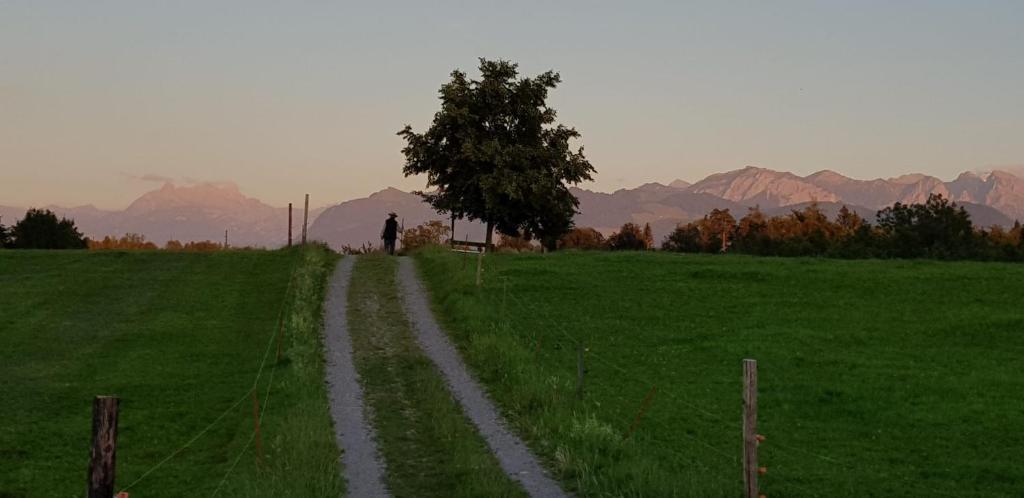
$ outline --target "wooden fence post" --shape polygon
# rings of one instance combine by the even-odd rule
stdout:
[[[277,346],[276,357],[277,363],[281,361],[282,350],[283,346],[284,324],[284,316],[282,311],[279,317],[279,329],[277,335]]]
[[[576,396],[578,400],[583,400],[584,378],[585,369],[584,358],[584,347],[582,343],[577,345],[577,373]]]
[[[480,287],[482,283],[482,263],[484,255],[484,249],[480,249],[478,252],[478,257],[476,273],[476,286]]]
[[[288,203],[288,234],[287,243],[288,247],[292,247],[292,211],[293,211],[292,207],[292,203]]]
[[[507,277],[502,277],[503,285],[502,303],[501,310],[501,320],[503,326],[507,326],[507,315],[506,311],[507,291]]]
[[[758,483],[758,460],[757,449],[758,445],[757,422],[757,361],[752,359],[746,359],[742,361],[744,366],[743,377],[744,382],[743,401],[743,470],[745,493],[745,498],[759,498]]]
[[[304,218],[302,232],[302,237],[301,241],[304,246],[307,241],[307,234],[309,203],[309,194],[305,194]]]
[[[96,396],[93,402],[92,425],[92,442],[88,472],[88,498],[111,498],[114,494],[116,462],[116,450],[118,419],[118,410],[119,398],[112,396]]]

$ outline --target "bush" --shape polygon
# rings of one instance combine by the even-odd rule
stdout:
[[[520,237],[510,236],[503,234],[499,234],[499,239],[496,249],[519,252],[531,252],[535,250],[536,246],[531,240],[525,237]]]
[[[423,247],[431,245],[441,245],[448,239],[451,229],[441,221],[437,220],[433,220],[413,228],[407,229],[403,231],[401,241],[401,247],[402,251],[411,251]]]
[[[87,240],[77,229],[73,221],[66,218],[58,218],[52,211],[46,210],[30,209],[22,220],[15,224],[11,232],[11,247],[21,249],[83,249],[87,247]]]
[[[133,233],[129,233],[120,238],[110,236],[106,236],[101,240],[88,240],[88,248],[91,250],[155,250],[159,248],[155,243],[147,241],[144,235]]]
[[[585,227],[583,228],[574,228],[560,239],[558,245],[560,249],[595,250],[605,248],[606,243],[605,238],[600,232],[592,228]]]
[[[633,223],[626,223],[621,227],[620,231],[610,236],[608,240],[608,248],[612,250],[644,250],[649,249],[648,243],[642,229],[637,225]]]

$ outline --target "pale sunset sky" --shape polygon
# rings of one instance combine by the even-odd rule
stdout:
[[[119,209],[166,177],[182,185],[191,181],[233,181],[247,194],[279,207],[309,191],[316,206],[364,196],[387,186],[422,188],[423,178],[402,178],[399,130],[406,122],[422,132],[438,107],[437,90],[455,67],[474,73],[478,57],[512,59],[527,76],[554,68],[564,80],[550,99],[562,123],[577,127],[598,174],[588,188],[609,191],[650,181],[697,180],[709,174],[753,165],[805,174],[828,168],[859,179],[923,172],[948,180],[963,171],[1024,164],[1024,1],[614,2],[580,1],[353,2],[205,1],[0,1],[0,205],[90,204]]]

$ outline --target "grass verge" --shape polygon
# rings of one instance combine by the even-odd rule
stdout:
[[[741,359],[758,358],[760,369],[760,431],[769,438],[759,452],[767,470],[760,489],[768,496],[1013,496],[1024,482],[1024,471],[1016,464],[1024,438],[1017,429],[1024,421],[1017,393],[1023,392],[1024,316],[1018,298],[1024,294],[1024,267],[1012,264],[920,261],[847,261],[634,253],[561,253],[545,255],[493,255],[486,258],[484,288],[474,287],[475,266],[446,251],[423,251],[416,256],[440,317],[468,363],[516,429],[569,487],[582,496],[738,496],[740,492]],[[577,341],[588,349],[584,401],[574,398]],[[633,436],[624,437],[653,385],[658,391]]]
[[[349,293],[349,325],[357,368],[377,435],[379,448],[386,463],[387,486],[394,497],[524,497],[523,491],[503,473],[494,457],[452,397],[440,373],[418,346],[400,304],[396,280],[397,260],[391,257],[363,256],[356,261]]]

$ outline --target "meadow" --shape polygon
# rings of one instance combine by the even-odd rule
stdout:
[[[760,376],[759,432],[767,437],[759,452],[761,465],[768,467],[759,487],[768,497],[845,496],[947,496],[978,497],[1017,496],[1024,485],[1024,402],[1024,358],[1024,266],[1014,264],[935,261],[792,259],[631,252],[613,253],[494,254],[485,258],[483,288],[474,286],[475,259],[435,249],[416,255],[438,313],[467,361],[514,426],[570,490],[582,496],[652,496],[735,497],[741,495],[741,361],[747,357],[758,360]],[[586,369],[582,401],[575,398],[578,344],[583,346]],[[635,423],[643,400],[650,393],[650,406]]]
[[[93,395],[112,394],[122,398],[117,460],[117,489],[128,489],[132,496],[338,496],[344,491],[324,392],[320,326],[324,284],[337,259],[333,253],[317,247],[277,251],[230,251],[207,253],[132,251],[0,251],[0,394],[0,497],[81,496],[85,490]],[[260,401],[262,464],[258,463],[254,433],[253,391]],[[279,316],[283,317],[284,329],[281,360],[275,355]]]

